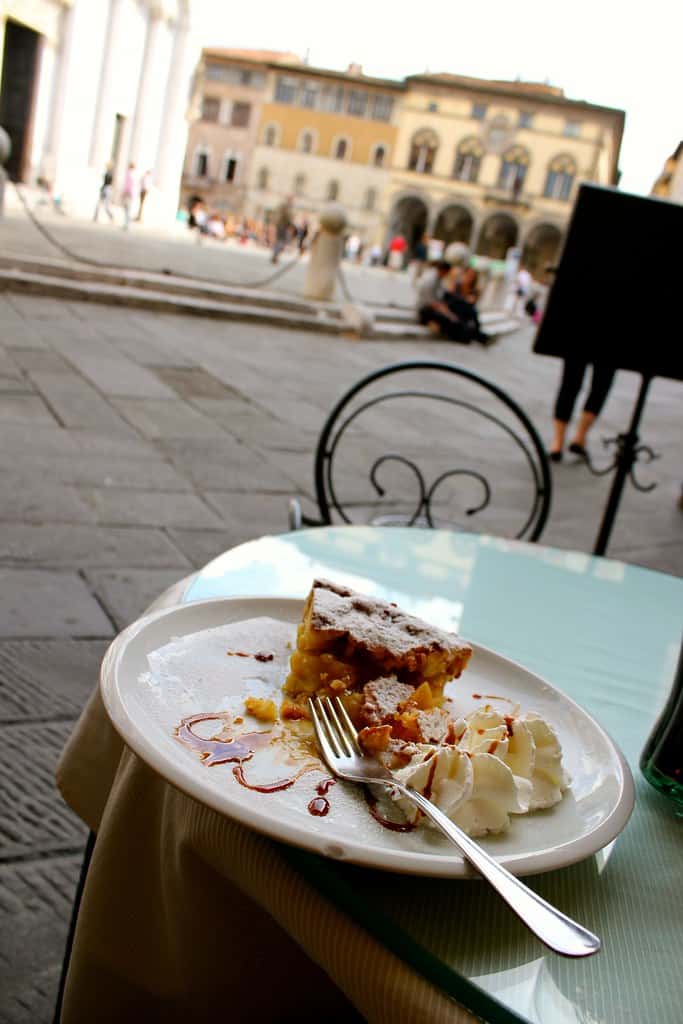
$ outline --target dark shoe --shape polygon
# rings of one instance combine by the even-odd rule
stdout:
[[[561,462],[563,458],[563,453],[560,449],[560,451],[552,451],[548,452],[548,456],[551,461],[557,463]]]
[[[576,442],[572,442],[569,446],[569,452],[587,460],[588,458],[588,454],[586,448],[582,445]]]

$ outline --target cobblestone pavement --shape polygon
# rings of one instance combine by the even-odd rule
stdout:
[[[98,662],[114,633],[137,616],[163,588],[225,549],[262,533],[285,531],[287,496],[311,494],[312,449],[331,401],[362,374],[391,361],[418,356],[456,360],[493,378],[519,400],[546,435],[559,368],[556,361],[530,355],[531,332],[523,330],[490,349],[465,348],[438,342],[355,342],[250,325],[192,319],[0,294],[0,643],[0,765],[2,801],[0,824],[0,1020],[11,1024],[49,1020],[84,831],[57,796],[52,779],[56,756],[97,676]],[[650,470],[660,483],[652,494],[625,493],[610,555],[661,570],[683,573],[682,517],[678,507],[682,465],[679,385],[658,379],[653,386],[642,434],[663,456]],[[563,547],[590,551],[609,482],[591,477],[583,466],[565,463],[555,469],[556,494],[552,518],[543,540]],[[614,433],[625,426],[636,393],[636,377],[620,374],[597,433]]]

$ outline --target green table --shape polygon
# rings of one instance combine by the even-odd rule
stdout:
[[[683,630],[683,580],[607,559],[493,538],[437,531],[332,526],[259,539],[226,552],[194,576],[182,594],[185,602],[213,597],[257,595],[304,597],[317,574],[399,602],[402,607],[511,657],[548,679],[589,711],[623,750],[637,781],[636,809],[623,834],[607,848],[578,865],[527,880],[533,888],[602,937],[604,950],[588,960],[570,961],[545,951],[486,887],[477,883],[413,878],[397,897],[395,876],[327,861],[292,849],[290,857],[322,891],[420,973],[486,1021],[550,1024],[679,1024],[683,1017],[683,980],[680,969],[683,926],[681,887],[683,860],[683,820],[675,816],[672,806],[643,780],[637,769],[639,752],[670,689]]]

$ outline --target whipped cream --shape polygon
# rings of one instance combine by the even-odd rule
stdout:
[[[398,781],[424,794],[469,835],[476,837],[505,830],[510,825],[510,816],[553,806],[560,801],[570,781],[562,765],[561,745],[553,728],[534,712],[516,716],[503,716],[488,705],[454,722],[455,743],[435,745],[422,743],[414,745],[414,751],[408,764],[394,772]],[[410,821],[423,820],[430,825],[409,800],[396,791],[392,795]]]

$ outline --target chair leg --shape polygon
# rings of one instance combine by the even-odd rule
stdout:
[[[69,929],[66,941],[54,1014],[53,1024],[60,1024],[63,999],[66,979],[70,961],[74,937],[83,891],[94,846],[96,837],[95,833],[91,831],[88,836],[84,852],[83,860],[74,899]]]
[[[302,525],[302,512],[300,503],[297,499],[293,498],[289,501],[288,515],[289,523],[289,530],[293,531],[301,529]]]

